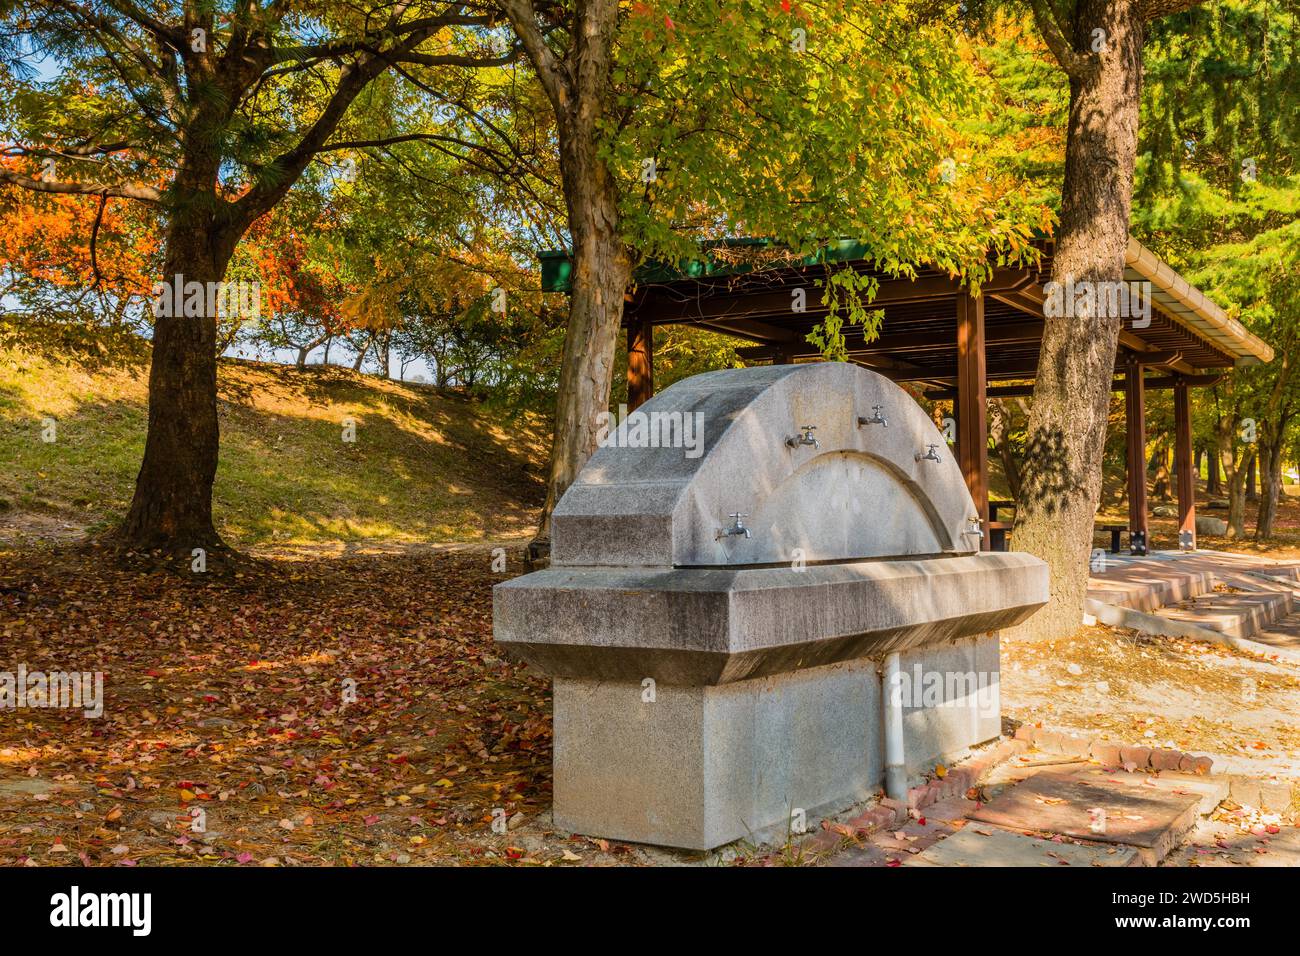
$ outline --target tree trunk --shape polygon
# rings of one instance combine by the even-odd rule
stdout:
[[[210,549],[223,546],[212,523],[212,489],[218,463],[219,433],[217,410],[217,322],[215,314],[186,317],[182,303],[172,303],[171,314],[155,318],[149,385],[148,427],[143,459],[130,508],[116,536],[126,546],[143,549],[164,548],[186,556],[195,548]],[[174,210],[165,238],[163,282],[172,283],[179,274],[184,282],[221,282],[237,238],[217,229],[198,203]]]
[[[357,355],[352,367],[354,372],[360,373],[367,355],[375,338],[375,332],[371,331],[358,351]]]
[[[597,195],[581,189],[570,203],[570,232],[574,239],[572,292],[559,381],[547,495],[534,544],[549,544],[551,511],[597,447],[598,413],[608,409],[618,332],[623,314],[624,295],[631,276],[631,258],[617,231],[617,215],[615,189],[602,165],[600,179],[605,185]]]
[[[1207,455],[1207,474],[1206,493],[1208,497],[1216,497],[1221,495],[1222,491],[1220,477],[1220,457],[1216,449],[1210,449]]]
[[[1015,535],[1017,546],[1047,561],[1051,578],[1050,602],[1018,632],[1029,637],[1049,637],[1072,633],[1080,626],[1086,593],[1094,520],[1101,493],[1103,452],[1120,321],[1119,316],[1046,317],[1032,404]],[[1090,50],[1095,28],[1105,30],[1106,48],[1095,57],[1095,68],[1072,75],[1060,227],[1052,263],[1053,283],[1119,282],[1123,277],[1137,140],[1142,68],[1143,23],[1135,0],[1079,0],[1073,21],[1073,45],[1076,50]]]
[[[1267,449],[1261,444],[1259,457],[1261,481],[1261,489],[1255,534],[1256,541],[1273,537],[1282,485],[1282,441],[1278,442]]]
[[[1227,518],[1228,526],[1226,537],[1230,539],[1244,537],[1245,503],[1245,471],[1237,461],[1234,445],[1238,419],[1235,415],[1220,418],[1216,432],[1218,447],[1218,456],[1222,462],[1229,508]]]
[[[994,442],[1003,470],[1011,498],[1018,502],[1020,498],[1021,483],[1020,464],[1016,458],[1011,443],[1010,435],[1013,425],[1012,413],[1006,402],[996,397],[989,402],[992,409],[990,435]]]
[[[1167,437],[1162,437],[1156,444],[1152,454],[1152,461],[1155,465],[1152,492],[1152,496],[1158,500],[1168,502],[1171,498],[1171,474],[1169,466],[1170,447]]]
[[[525,38],[535,65],[541,60],[542,79],[555,112],[563,183],[573,254],[570,305],[558,389],[554,434],[545,502],[530,554],[549,549],[550,517],[553,509],[597,446],[597,415],[609,407],[617,337],[623,315],[624,297],[632,272],[632,255],[622,239],[618,207],[618,183],[599,152],[600,124],[605,120],[612,87],[613,50],[620,4],[612,0],[593,0],[576,4],[575,40],[562,68],[539,53],[536,32]],[[514,9],[510,15],[518,30],[524,18]]]
[[[1255,452],[1251,450],[1246,463],[1245,488],[1245,496],[1247,501],[1256,501],[1258,497],[1256,488],[1257,456]]]

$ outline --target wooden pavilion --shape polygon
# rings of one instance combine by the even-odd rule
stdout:
[[[817,283],[831,269],[847,265],[876,277],[880,287],[870,307],[884,313],[878,337],[868,342],[857,327],[844,327],[849,359],[901,383],[917,383],[927,398],[953,400],[957,427],[956,454],[985,527],[984,548],[1005,533],[1005,524],[989,521],[987,397],[1030,394],[1037,371],[1053,245],[1040,240],[1041,262],[1032,268],[998,268],[977,296],[943,272],[921,269],[914,278],[893,278],[870,269],[860,244],[840,241],[815,259],[753,266],[765,242],[739,239],[717,245],[706,258],[673,268],[652,267],[640,270],[625,306],[624,322],[628,335],[628,396],[632,409],[654,394],[652,331],[656,325],[692,325],[746,338],[755,344],[736,350],[745,361],[785,363],[820,359],[820,353],[805,337],[826,315]],[[1174,389],[1175,453],[1180,543],[1195,548],[1195,509],[1190,390],[1216,382],[1225,368],[1271,361],[1273,351],[1139,242],[1130,238],[1126,255],[1125,283],[1149,283],[1149,309],[1122,324],[1113,388],[1126,394],[1126,433],[1130,542],[1137,554],[1145,553],[1147,521],[1144,394],[1149,389]],[[541,256],[544,291],[567,291],[571,263],[566,253],[548,253]]]

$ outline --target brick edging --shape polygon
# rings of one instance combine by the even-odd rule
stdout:
[[[879,830],[902,826],[911,815],[919,815],[920,810],[942,799],[963,796],[973,787],[983,782],[995,767],[1029,748],[1024,741],[1004,738],[987,750],[966,760],[959,766],[947,769],[945,777],[909,789],[906,803],[885,797],[859,815],[841,823],[823,820],[819,831],[806,837],[800,844],[800,851],[818,853],[837,849],[842,841],[849,838],[842,830],[851,829],[856,837],[868,836]]]
[[[1096,760],[1105,767],[1120,767],[1132,771],[1147,769],[1208,775],[1211,771],[1214,762],[1209,756],[1185,753],[1177,750],[1120,744],[1100,739],[1088,740],[1022,723],[1016,730],[1013,738],[1041,750],[1079,758]]]

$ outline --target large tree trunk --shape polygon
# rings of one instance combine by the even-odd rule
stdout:
[[[1094,520],[1102,484],[1102,457],[1121,318],[1112,316],[1046,318],[1032,403],[1015,536],[1017,547],[1045,559],[1051,575],[1050,602],[1018,632],[1026,636],[1045,637],[1071,633],[1080,626],[1086,593]],[[1095,68],[1072,75],[1060,228],[1053,257],[1051,279],[1057,283],[1119,282],[1123,277],[1138,129],[1142,64],[1143,23],[1135,0],[1080,0],[1075,11],[1072,40],[1075,50],[1090,50],[1094,29],[1105,30],[1106,49],[1097,56]]]
[[[616,187],[592,148],[584,165],[595,164],[597,169],[577,175],[565,191],[570,194],[569,207],[570,232],[574,240],[572,290],[558,390],[552,450],[545,503],[534,545],[535,549],[549,545],[551,512],[597,446],[598,414],[609,407],[618,330],[622,319],[625,292],[631,277],[631,257],[618,232]]]
[[[540,36],[525,24],[532,18],[509,2],[510,15],[540,73],[556,115],[561,168],[573,254],[570,306],[558,390],[554,434],[545,503],[530,555],[549,550],[551,512],[597,446],[598,413],[608,410],[617,337],[623,314],[624,297],[632,272],[632,254],[623,241],[618,210],[618,185],[599,149],[612,86],[613,51],[620,5],[614,0],[587,0],[575,6],[574,40],[562,67],[542,51]]]
[[[143,459],[130,508],[116,535],[125,546],[144,549],[163,548],[187,555],[195,548],[211,549],[222,545],[212,523],[212,489],[218,462],[219,438],[217,410],[217,326],[216,315],[186,316],[180,303],[173,303],[172,314],[155,318],[149,386],[148,428]],[[163,281],[172,283],[178,274],[184,282],[222,282],[235,243],[229,232],[217,229],[199,201],[174,211],[166,234]]]

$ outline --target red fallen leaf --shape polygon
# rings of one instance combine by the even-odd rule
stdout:
[[[917,818],[918,824],[922,826],[926,825],[926,819],[923,815]]]
[[[897,859],[891,858],[886,861],[886,866],[891,867],[897,867],[901,866],[901,862]]]
[[[244,864],[254,861],[254,856],[246,851],[238,854],[235,858],[237,863]]]
[[[372,815],[364,818],[364,822],[366,826],[372,826],[378,823],[380,818],[376,815]]]
[[[1276,834],[1280,833],[1280,827],[1276,825],[1270,824],[1265,827],[1266,832],[1270,834]]]
[[[150,669],[145,672],[147,676],[154,678],[158,678],[162,676],[160,672],[154,669]]]
[[[219,698],[213,695],[204,695],[203,700],[209,703],[218,702]]]
[[[674,30],[675,26],[673,22],[670,17],[666,15],[664,19],[666,28],[670,30]]]
[[[519,859],[523,857],[524,853],[523,849],[516,847],[507,847],[506,850],[507,857],[511,859]]]

